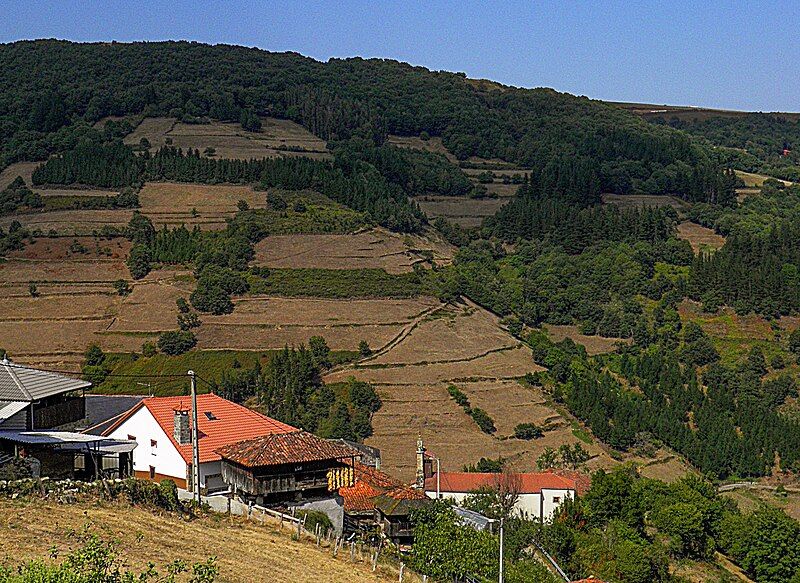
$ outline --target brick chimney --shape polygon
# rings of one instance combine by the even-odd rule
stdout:
[[[191,443],[191,435],[189,419],[189,411],[176,409],[174,412],[174,422],[173,435],[178,444],[186,444]]]

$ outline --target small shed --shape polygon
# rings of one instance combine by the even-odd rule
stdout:
[[[377,521],[383,535],[400,548],[410,546],[413,542],[413,524],[411,520],[411,513],[432,501],[420,491],[406,486],[399,486],[376,497],[374,502]]]
[[[223,480],[235,495],[260,504],[288,500],[298,500],[335,492],[341,487],[352,485],[354,481],[354,472],[352,466],[358,452],[301,430],[290,432],[265,435],[220,448],[216,451],[222,457],[221,468]]]

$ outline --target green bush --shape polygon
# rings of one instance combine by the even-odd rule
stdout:
[[[158,339],[158,348],[163,353],[172,356],[183,354],[195,346],[197,342],[195,335],[189,331],[169,331],[161,334]]]
[[[318,524],[321,528],[324,533],[333,528],[333,524],[329,517],[324,513],[320,511],[310,510],[301,510],[296,514],[300,517],[305,519],[305,529],[310,532],[315,532]]]
[[[479,427],[484,433],[491,434],[497,431],[493,420],[486,411],[480,408],[475,407],[470,410],[470,414]]]
[[[466,412],[469,413],[470,405],[467,395],[462,392],[457,386],[450,384],[447,389],[450,396],[458,405],[465,409]]]
[[[520,423],[514,427],[514,437],[523,440],[529,440],[542,437],[544,433],[540,427],[533,423]]]

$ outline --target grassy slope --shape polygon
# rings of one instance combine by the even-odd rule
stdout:
[[[105,539],[118,539],[121,556],[134,568],[143,569],[151,561],[160,567],[177,558],[196,563],[216,555],[219,569],[219,582],[246,583],[261,581],[296,583],[313,582],[341,583],[396,580],[397,575],[375,574],[370,572],[368,562],[349,563],[349,552],[343,552],[334,560],[329,551],[317,548],[308,540],[292,541],[288,530],[280,531],[275,524],[260,525],[214,516],[188,522],[172,515],[160,514],[123,504],[102,503],[65,505],[42,501],[2,500],[0,504],[0,563],[14,565],[27,559],[49,556],[52,546],[62,552],[76,547],[79,543],[68,534],[90,524],[91,532],[99,534]]]

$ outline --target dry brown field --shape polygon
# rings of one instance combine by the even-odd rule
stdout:
[[[440,137],[432,137],[427,140],[423,140],[416,136],[408,136],[388,135],[388,143],[396,146],[427,151],[444,155],[450,161],[454,164],[458,164],[458,159],[445,148]]]
[[[612,352],[616,349],[616,345],[621,342],[627,344],[631,343],[631,339],[616,338],[597,336],[592,336],[581,334],[576,326],[572,325],[559,325],[545,324],[543,327],[551,341],[555,342],[559,342],[565,338],[569,338],[576,343],[585,347],[588,355],[593,356],[599,354]]]
[[[431,219],[441,217],[465,227],[472,227],[479,226],[486,217],[494,215],[507,201],[507,199],[497,198],[472,199],[465,197],[438,196],[420,196],[413,199]]]
[[[225,220],[236,213],[238,200],[244,200],[252,207],[263,206],[264,193],[255,192],[250,186],[234,185],[209,185],[157,182],[146,184],[139,193],[141,212],[151,218],[155,225],[171,227],[185,225],[190,228],[196,225],[205,230],[221,229],[225,227]],[[44,233],[54,230],[60,235],[85,236],[97,231],[104,225],[123,227],[130,219],[134,210],[125,209],[107,210],[94,210],[86,209],[37,212],[0,218],[0,226],[7,228],[11,221],[18,220],[26,227],[33,230],[37,229]],[[110,195],[115,193],[102,191],[40,190],[43,195]]]
[[[91,260],[124,260],[127,256],[131,246],[130,242],[123,238],[117,238],[110,240],[91,237],[59,237],[55,238],[43,237],[35,239],[34,243],[29,243],[21,250],[9,252],[6,257],[18,259],[54,261],[67,259],[80,261]],[[70,248],[76,243],[83,247],[87,252],[74,251]]]
[[[130,275],[122,260],[117,261],[77,260],[31,260],[9,259],[0,264],[0,285],[15,284],[26,284],[33,282],[53,283],[58,282],[106,282],[110,283],[119,279],[129,279]]]
[[[316,547],[309,536],[295,542],[288,530],[269,520],[263,525],[237,518],[232,519],[209,516],[187,521],[178,517],[121,504],[105,503],[57,504],[40,500],[22,501],[2,500],[0,504],[0,538],[3,542],[0,563],[11,566],[33,558],[49,559],[51,547],[59,549],[61,556],[78,547],[80,542],[68,534],[87,527],[90,533],[98,534],[106,540],[117,540],[120,557],[133,569],[142,570],[152,561],[163,574],[168,563],[177,558],[194,564],[216,556],[220,583],[361,583],[397,580],[397,573],[382,565],[376,574],[371,572],[368,559],[350,563],[349,553],[340,553],[337,559],[332,558],[330,550]],[[416,583],[417,579],[410,577],[409,581]]]
[[[255,264],[278,268],[306,268],[351,269],[378,268],[394,274],[411,272],[414,264],[423,262],[427,259],[419,252],[425,250],[433,252],[433,259],[438,264],[448,264],[452,259],[454,248],[442,240],[433,240],[415,236],[402,236],[380,228],[352,234],[280,235],[269,236],[255,246],[256,253]]]
[[[40,163],[38,162],[18,162],[8,166],[0,172],[0,191],[4,190],[17,176],[21,176],[25,181],[26,184],[30,186],[32,182],[31,178],[34,170]]]
[[[337,300],[260,297],[237,299],[234,313],[222,316],[202,315],[203,324],[196,330],[200,348],[254,350],[280,349],[284,346],[306,344],[311,336],[323,336],[333,350],[356,350],[361,340],[366,340],[373,349],[380,349],[438,305],[438,301],[431,298],[420,298],[404,300],[381,299],[373,300]]]
[[[677,232],[678,238],[688,240],[696,254],[704,250],[716,250],[722,247],[725,243],[725,238],[711,229],[690,221],[683,221],[678,226]]]
[[[764,175],[736,170],[734,173],[744,181],[745,187],[750,188],[760,188],[767,179],[777,180],[786,185],[792,185],[790,181],[783,180]]]
[[[498,318],[472,304],[465,306],[448,306],[420,321],[375,356],[335,371],[325,377],[328,382],[344,381],[351,376],[374,383],[384,403],[373,419],[374,434],[367,442],[382,450],[385,469],[403,479],[410,480],[414,478],[416,437],[421,434],[429,451],[441,458],[444,470],[459,470],[466,464],[476,463],[481,457],[506,457],[516,469],[530,471],[535,468],[535,461],[545,448],[580,442],[569,423],[551,404],[540,388],[523,386],[516,380],[526,373],[542,369],[533,362],[530,352],[500,327]],[[494,420],[498,430],[494,437],[481,432],[473,420],[447,394],[447,385],[457,384],[474,405],[485,409]],[[510,437],[517,423],[535,422],[548,427],[544,437],[533,441],[521,441]],[[583,445],[605,465],[614,463],[597,443]]]
[[[116,209],[112,210],[71,210],[29,213],[12,216],[7,216],[0,218],[0,227],[7,228],[13,220],[19,220],[23,226],[30,230],[40,230],[44,235],[54,230],[58,235],[73,236],[86,236],[98,231],[105,225],[124,227],[130,220],[134,211],[127,209]]]
[[[203,151],[210,147],[215,149],[214,157],[219,158],[240,159],[263,158],[281,156],[305,156],[320,159],[330,158],[326,148],[326,143],[294,122],[272,118],[262,118],[263,128],[258,132],[247,132],[237,123],[232,123],[213,121],[207,124],[188,124],[179,122],[173,118],[145,118],[124,141],[129,144],[138,144],[142,137],[146,137],[151,145],[151,152],[163,146],[170,139],[171,145],[185,150],[189,148]]]

